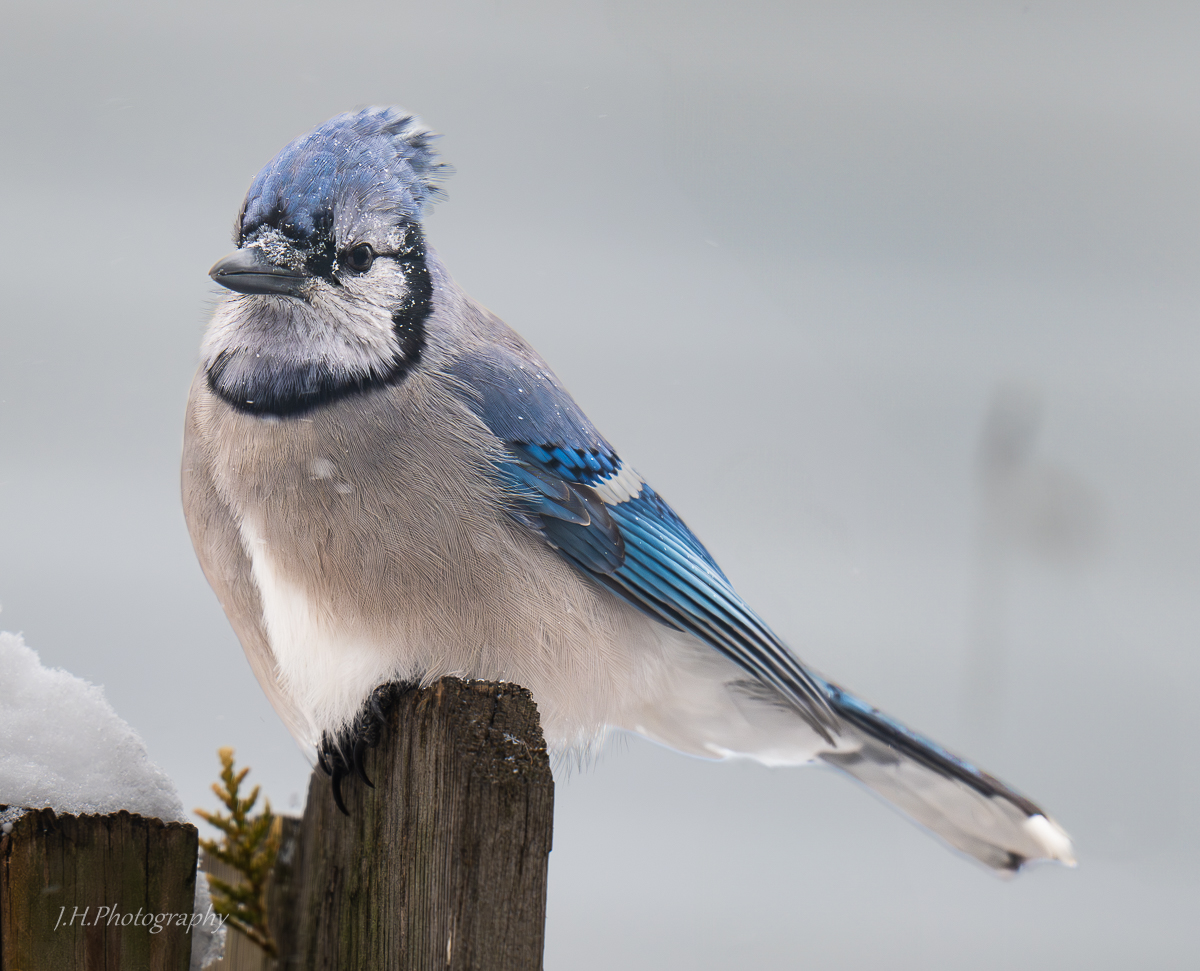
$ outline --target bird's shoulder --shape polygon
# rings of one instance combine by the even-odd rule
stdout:
[[[448,370],[470,409],[505,446],[495,468],[512,498],[512,517],[535,532],[577,569],[638,609],[669,626],[696,635],[781,693],[818,732],[828,738],[836,721],[821,685],[739,596],[706,548],[666,501],[616,453],[539,355],[503,323],[485,319],[451,362]]]
[[[493,315],[481,311],[444,368],[471,409],[498,438],[507,442],[551,444],[568,448],[615,453],[545,361],[523,338]]]
[[[488,311],[474,306],[469,325],[445,369],[466,405],[503,444],[507,454],[498,467],[507,481],[524,499],[519,508],[555,545],[567,539],[562,530],[575,534],[586,527],[592,544],[608,536],[604,551],[575,549],[588,569],[611,570],[623,562],[622,532],[611,520],[614,514],[652,518],[674,534],[710,569],[720,573],[712,557],[678,515],[623,458],[592,422],[545,360],[515,331]]]

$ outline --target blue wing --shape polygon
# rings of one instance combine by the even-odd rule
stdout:
[[[514,496],[513,515],[590,578],[663,623],[701,638],[778,692],[828,741],[839,722],[821,685],[738,595],[706,549],[661,497],[618,457],[543,363],[524,352],[498,344],[479,355],[459,359],[452,369],[472,410],[510,450],[496,469]]]

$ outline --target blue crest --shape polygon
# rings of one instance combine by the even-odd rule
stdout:
[[[436,183],[449,172],[449,166],[438,162],[429,142],[438,137],[422,126],[417,118],[395,107],[371,107],[356,113],[343,113],[288,144],[255,178],[246,197],[237,225],[235,242],[240,246],[247,234],[267,223],[293,239],[305,240],[340,229],[356,215],[369,214],[381,222],[394,225],[419,220],[427,203],[442,194]]]

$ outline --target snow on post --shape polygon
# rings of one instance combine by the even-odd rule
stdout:
[[[225,929],[211,914],[206,879],[195,877],[197,833],[186,817],[174,783],[149,759],[143,740],[108,704],[101,689],[61,670],[46,668],[19,636],[0,632],[0,857],[6,863],[0,883],[0,967],[81,966],[97,955],[111,956],[110,967],[151,966],[135,963],[153,954],[154,966],[203,967],[220,957]]]

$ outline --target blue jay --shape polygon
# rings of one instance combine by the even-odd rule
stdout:
[[[235,222],[236,251],[212,267],[211,278],[231,291],[214,310],[187,408],[182,483],[187,522],[197,554],[261,685],[294,736],[333,771],[335,784],[357,764],[379,686],[395,682],[427,684],[443,676],[519,683],[533,692],[551,750],[579,750],[615,727],[708,760],[747,757],[772,766],[825,762],[853,776],[960,850],[1004,874],[1035,860],[1073,862],[1067,834],[1031,801],[807,668],[739,596],[705,547],[650,485],[618,456],[530,345],[457,287],[424,237],[420,220],[445,173],[419,120],[393,107],[340,115],[289,144],[255,177]]]

